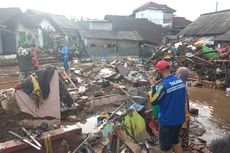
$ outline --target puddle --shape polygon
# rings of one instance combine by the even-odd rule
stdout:
[[[201,137],[209,143],[212,141],[211,140],[216,138],[221,137],[227,134],[230,134],[230,110],[229,112],[230,104],[230,97],[226,97],[224,92],[225,91],[202,88],[189,88],[189,90],[190,98],[192,102],[190,103],[191,107],[194,107],[199,109],[199,113],[198,117],[195,118],[199,123],[201,125],[206,129],[206,133]]]
[[[89,133],[93,132],[96,127],[97,129],[97,117],[99,116],[95,116],[88,118],[85,123],[80,123],[80,122],[75,124],[79,125],[78,126],[82,128],[82,133]]]
[[[14,88],[14,87],[16,83],[17,82],[13,82],[17,80],[18,80],[18,76],[16,75],[15,77],[15,73],[19,72],[19,68],[16,66],[9,66],[5,67],[0,67],[0,89],[3,89]],[[14,74],[14,76],[12,75],[11,77],[11,74]],[[9,74],[8,76],[5,74]],[[8,82],[10,83],[7,83]]]

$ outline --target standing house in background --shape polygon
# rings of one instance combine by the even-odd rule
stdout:
[[[35,16],[42,16],[50,23],[48,24],[43,22],[43,25],[45,25],[49,27],[48,29],[46,28],[47,29],[42,28],[43,38],[44,42],[44,46],[48,46],[46,47],[47,49],[51,48],[55,49],[57,48],[57,44],[59,41],[59,44],[64,41],[67,41],[65,36],[68,35],[75,35],[77,31],[77,26],[63,15],[52,14],[35,10],[30,9],[25,12],[26,15]],[[55,29],[54,31],[50,29]],[[57,40],[58,39],[60,40]]]
[[[42,47],[43,48],[45,46],[44,41],[44,32],[53,33],[57,30],[56,29],[46,16],[42,15],[29,15],[23,14],[22,16],[21,14],[16,30],[16,34],[17,38],[18,46],[23,46],[24,43],[27,42],[34,44],[38,47]]]
[[[186,27],[190,24],[193,22],[189,20],[188,20],[184,17],[175,17],[174,15],[173,19],[172,34],[175,35],[176,35]]]
[[[193,22],[178,34],[181,35],[182,35],[190,37],[217,37],[217,38],[227,33],[230,29],[230,21],[229,23],[230,17],[230,10],[225,10],[221,11],[215,12],[210,13],[202,14]]]
[[[148,2],[134,10],[133,12],[133,16],[135,16],[135,18],[143,18],[147,19],[152,22],[156,24],[159,24],[163,26],[163,27],[167,27],[171,28],[172,27],[173,19],[173,13],[177,11],[173,9],[167,6],[168,5],[159,4],[152,2]]]
[[[16,30],[18,18],[22,13],[20,9],[18,8],[0,8],[0,44],[0,54],[6,55],[9,54],[15,54],[16,52],[16,45],[17,47],[16,40]]]
[[[221,10],[223,11],[214,12],[210,13],[202,14],[193,22],[178,34],[185,37],[203,38],[202,39],[202,40],[209,44],[214,44],[216,48],[214,49],[218,50],[218,53],[220,55],[215,57],[217,58],[229,58],[230,56],[230,10]],[[214,58],[210,52],[207,56],[210,55],[210,59],[212,57]]]
[[[146,19],[139,19],[135,18],[132,16],[122,16],[110,15],[106,15],[104,19],[108,20],[112,22],[113,22],[113,30],[116,31],[136,31],[142,38],[142,39],[139,52],[139,57],[145,57],[152,56],[153,52],[157,50],[153,49],[158,46],[162,43],[162,41],[164,34],[164,30],[162,26],[157,24],[153,23]]]
[[[15,54],[16,52],[16,41],[15,34],[14,32],[7,29],[6,26],[2,25],[0,25],[0,55],[4,55]]]
[[[112,23],[108,21],[88,21],[78,22],[76,23],[79,28],[79,32],[81,39],[84,44],[86,49],[89,54],[90,55],[95,58],[107,58],[119,56],[138,56],[139,54],[140,47],[140,43],[142,40],[141,36],[135,31],[114,31],[112,28]]]

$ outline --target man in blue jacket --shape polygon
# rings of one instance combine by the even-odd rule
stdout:
[[[63,60],[64,68],[67,73],[68,70],[68,51],[69,51],[67,46],[64,44],[63,44],[61,49],[61,53]]]
[[[152,105],[159,105],[160,109],[159,113],[160,131],[159,137],[160,139],[160,146],[161,150],[165,153],[172,153],[172,149],[173,147],[175,153],[182,153],[183,151],[179,142],[179,134],[181,127],[185,120],[185,85],[183,81],[178,77],[171,74],[170,69],[169,63],[166,61],[161,60],[163,61],[160,61],[156,64],[155,69],[158,73],[162,75],[162,80],[155,80],[155,79],[150,82],[152,86],[151,88],[150,95],[150,101]]]

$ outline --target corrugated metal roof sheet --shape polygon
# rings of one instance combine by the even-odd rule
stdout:
[[[203,14],[199,17],[193,22],[189,25],[183,30],[178,34],[180,35],[194,36],[199,35],[217,35],[225,33],[229,28],[230,30],[230,10],[224,10],[226,11],[221,11],[213,13]]]
[[[105,39],[122,40],[130,40],[139,41],[143,40],[139,34],[135,31],[116,31],[100,30],[79,30],[80,34],[87,38]]]
[[[230,28],[227,32],[221,35],[219,35],[214,39],[212,40],[217,41],[230,41]]]
[[[158,25],[149,21],[146,19],[138,19],[128,18],[130,19],[119,20],[112,26],[114,26],[114,30],[123,31],[137,31],[144,40],[150,42],[159,43],[162,41],[163,33],[163,27],[160,25]]]
[[[189,19],[188,21],[185,17],[173,17],[173,26],[176,27],[185,27],[192,23]]]
[[[63,15],[57,15],[49,14],[49,17],[60,27],[64,29],[77,29],[76,25],[73,23]]]
[[[4,24],[10,19],[16,15],[18,15],[22,13],[20,9],[21,8],[14,7],[12,8],[0,8],[0,24]]]
[[[131,18],[135,18],[131,16],[127,16],[115,15],[105,15],[104,19],[107,20],[108,20],[114,23],[120,20],[125,20]]]
[[[25,14],[30,15],[35,14],[33,15],[42,16],[48,17],[47,18],[52,20],[56,25],[57,26],[63,30],[68,29],[73,30],[78,28],[77,25],[76,25],[63,15],[59,15],[53,14],[48,13],[35,10],[29,9],[25,12]]]
[[[158,4],[153,2],[149,2],[147,3],[146,3],[134,10],[133,12],[136,13],[136,12],[148,9],[157,9],[167,12],[175,12],[177,11],[171,8],[166,5],[162,4]]]

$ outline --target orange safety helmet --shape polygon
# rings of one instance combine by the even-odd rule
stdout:
[[[169,64],[170,63],[164,60],[160,60],[160,62],[159,60],[155,66],[155,70],[160,72],[164,70],[166,68],[170,66]]]

